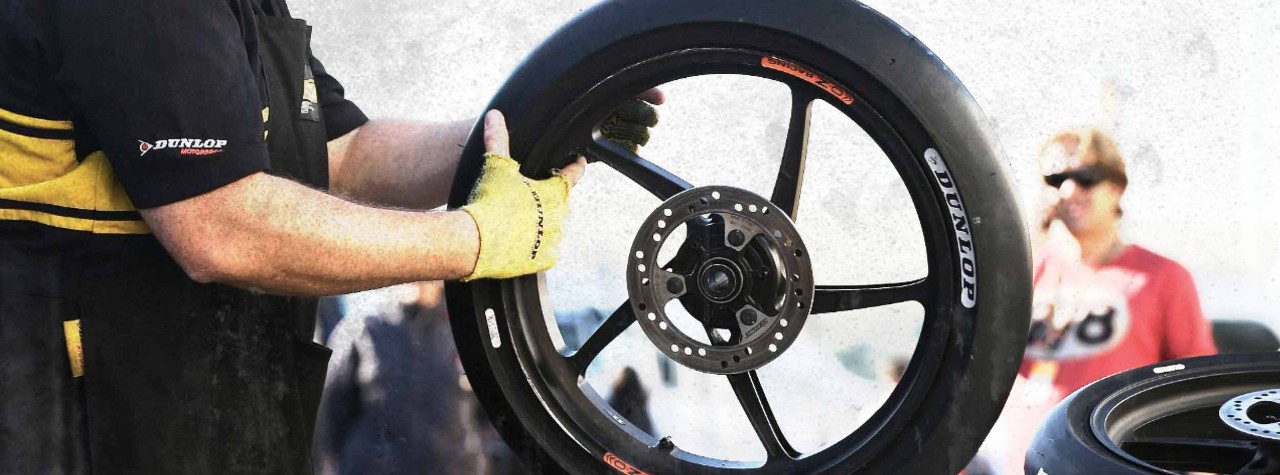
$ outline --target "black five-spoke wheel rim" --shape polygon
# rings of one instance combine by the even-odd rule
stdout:
[[[948,200],[922,152],[932,144],[917,119],[877,81],[857,67],[815,49],[808,59],[771,51],[736,48],[688,48],[674,51],[624,67],[569,103],[531,146],[525,172],[552,168],[562,158],[578,151],[611,167],[663,201],[695,186],[636,154],[600,137],[594,126],[621,100],[651,87],[682,78],[712,74],[735,74],[761,77],[785,84],[791,92],[789,128],[770,202],[791,216],[797,215],[812,108],[817,101],[825,102],[848,117],[873,139],[893,165],[912,200],[922,230],[929,273],[918,280],[870,285],[846,285],[818,282],[813,292],[809,318],[822,318],[823,314],[917,301],[926,314],[910,364],[888,399],[873,416],[845,437],[815,453],[801,453],[792,446],[774,414],[755,370],[725,376],[768,456],[765,461],[720,460],[682,451],[677,443],[655,437],[625,422],[586,381],[585,373],[592,360],[637,320],[629,301],[624,300],[579,348],[561,352],[549,336],[546,275],[492,283],[494,303],[519,310],[506,316],[505,327],[519,362],[518,374],[506,374],[529,385],[539,404],[584,449],[619,470],[629,467],[655,471],[686,469],[731,471],[749,469],[775,473],[812,472],[833,466],[850,467],[868,462],[909,420],[936,376],[956,316],[961,310],[961,281],[955,226],[948,211]],[[494,319],[490,318],[490,334],[497,335]],[[825,63],[840,64],[830,69],[819,69]]]

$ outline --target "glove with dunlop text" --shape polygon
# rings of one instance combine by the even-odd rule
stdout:
[[[559,173],[546,180],[534,180],[521,175],[518,163],[509,157],[492,152],[486,154],[480,178],[463,210],[469,213],[476,223],[480,238],[479,255],[473,272],[462,280],[467,281],[484,278],[508,278],[547,270],[556,263],[561,235],[561,224],[568,212],[569,181]]]
[[[556,264],[561,236],[561,225],[568,212],[568,195],[574,181],[585,169],[585,160],[580,158],[562,171],[554,170],[552,178],[536,180],[521,175],[518,162],[509,157],[509,139],[504,117],[497,111],[489,111],[484,120],[486,153],[479,178],[463,209],[475,222],[479,237],[479,249],[474,269],[463,281],[487,278],[508,278],[544,271]]]

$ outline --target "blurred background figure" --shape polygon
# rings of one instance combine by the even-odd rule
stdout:
[[[1033,320],[1022,374],[1034,381],[1050,384],[1055,402],[1088,383],[1117,372],[1165,360],[1216,353],[1209,323],[1202,313],[1199,298],[1190,273],[1179,263],[1122,239],[1118,230],[1123,213],[1120,202],[1128,184],[1125,164],[1114,141],[1106,134],[1090,127],[1062,131],[1044,143],[1038,161],[1044,184],[1039,223],[1041,234],[1035,255]]]
[[[347,312],[345,301],[343,296],[329,296],[320,298],[318,303],[316,327],[314,337],[314,341],[321,344],[328,342],[334,330]]]
[[[477,402],[464,378],[450,330],[440,281],[416,284],[399,305],[365,316],[350,315],[338,321],[326,344],[334,350],[318,417],[313,453],[318,474],[409,474],[444,473],[473,474],[488,473],[485,439],[494,440],[482,431],[493,431],[478,415]]]
[[[632,367],[626,366],[618,376],[611,387],[611,392],[607,403],[624,418],[637,428],[649,434],[654,434],[653,423],[648,410],[648,394],[637,373]]]
[[[1119,228],[1124,213],[1120,203],[1128,184],[1124,161],[1112,137],[1094,128],[1073,128],[1057,133],[1044,143],[1037,158],[1043,186],[1033,232],[1034,258],[1032,321],[1023,365],[1000,420],[990,434],[969,474],[990,473],[1021,473],[1027,444],[1049,410],[1076,389],[1116,372],[1172,359],[1217,353],[1210,325],[1201,310],[1198,294],[1191,275],[1181,264],[1121,238]]]
[[[895,384],[901,381],[910,363],[910,357],[900,355],[891,358],[889,362],[885,366],[884,375],[887,380]]]

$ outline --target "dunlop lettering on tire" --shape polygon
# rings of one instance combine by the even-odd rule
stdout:
[[[977,296],[977,269],[976,256],[974,252],[970,221],[962,200],[948,168],[939,153],[931,148],[925,151],[924,157],[933,172],[934,177],[945,197],[950,213],[956,237],[959,268],[959,278],[962,286],[961,301],[966,308],[975,308]]]

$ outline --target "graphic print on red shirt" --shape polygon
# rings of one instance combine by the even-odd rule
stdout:
[[[1136,245],[1128,245],[1110,262],[1096,269],[1048,251],[1037,262],[1034,277],[1034,311],[1037,319],[1057,317],[1069,319],[1071,323],[1057,340],[1036,337],[1045,335],[1041,324],[1039,336],[1035,324],[1022,370],[1024,376],[1030,375],[1037,362],[1054,364],[1052,382],[1058,399],[1091,382],[1117,372],[1165,360],[1216,353],[1209,323],[1203,316],[1194,283],[1189,272],[1176,262]]]

